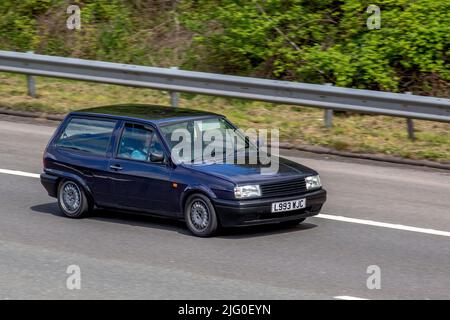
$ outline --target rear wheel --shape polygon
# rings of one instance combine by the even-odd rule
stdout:
[[[62,213],[66,216],[70,218],[81,218],[89,212],[90,207],[89,202],[83,189],[79,184],[71,180],[67,180],[60,183],[58,190],[58,204]]]
[[[218,222],[216,213],[214,208],[209,198],[201,194],[194,194],[188,198],[185,207],[185,219],[187,226],[192,233],[197,236],[202,237],[208,237],[213,235],[217,231],[218,227]]]

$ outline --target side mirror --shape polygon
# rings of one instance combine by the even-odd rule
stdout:
[[[163,153],[150,153],[150,161],[155,163],[164,162],[164,160],[165,158]]]

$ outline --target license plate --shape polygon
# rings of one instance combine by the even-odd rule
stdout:
[[[272,208],[271,212],[273,213],[278,212],[282,212],[296,210],[302,209],[306,207],[306,199],[299,199],[297,200],[286,201],[280,202],[272,203]]]

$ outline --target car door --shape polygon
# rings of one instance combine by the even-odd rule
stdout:
[[[124,122],[121,135],[118,141],[115,152],[111,158],[109,168],[114,187],[114,196],[119,207],[127,209],[138,210],[143,210],[156,213],[170,214],[169,205],[171,201],[173,201],[170,190],[172,185],[170,179],[172,169],[166,164],[164,150],[159,136],[153,127],[138,123],[128,122]],[[162,153],[164,160],[158,159],[151,159]]]

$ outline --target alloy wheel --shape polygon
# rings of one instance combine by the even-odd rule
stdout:
[[[197,200],[192,203],[190,211],[190,216],[192,224],[195,229],[200,232],[205,230],[208,227],[210,219],[210,214],[207,206],[204,202],[200,200]]]
[[[79,209],[81,205],[81,192],[78,186],[74,183],[69,181],[65,183],[62,189],[61,202],[61,204],[64,210],[70,214],[76,213]]]

